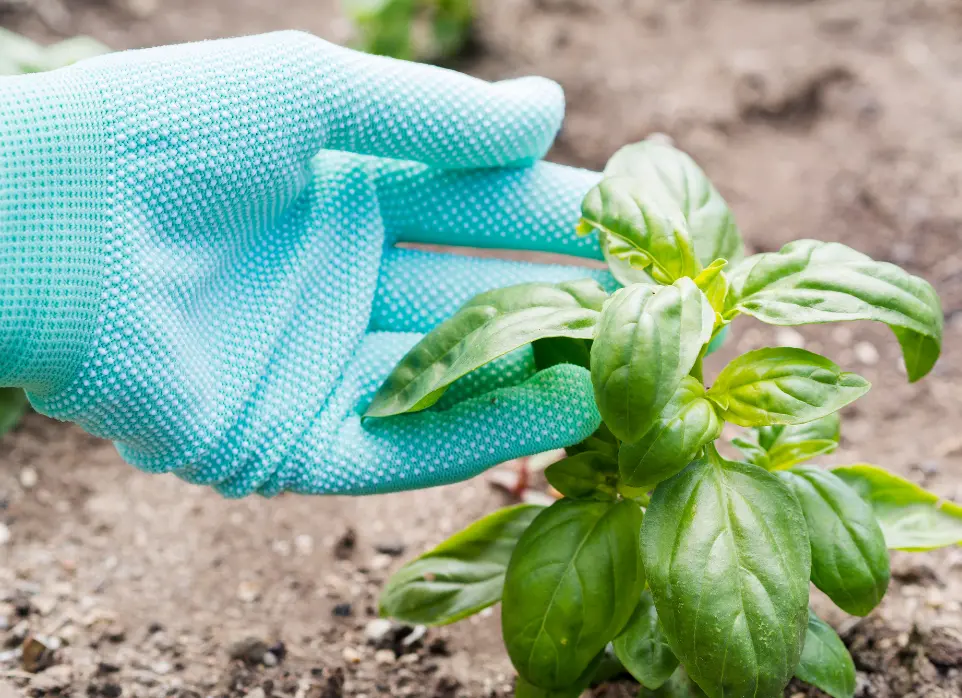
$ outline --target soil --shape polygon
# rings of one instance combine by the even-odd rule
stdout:
[[[933,282],[942,296],[947,318],[943,357],[928,380],[907,385],[895,341],[883,326],[863,325],[773,330],[745,320],[712,366],[760,343],[803,345],[867,376],[875,389],[845,414],[843,445],[832,462],[875,462],[910,477],[943,496],[962,502],[962,244],[962,2],[950,0],[479,0],[478,52],[459,68],[490,79],[535,73],[561,81],[569,98],[568,121],[551,158],[598,169],[618,146],[660,131],[698,158],[733,206],[752,250],[773,250],[792,238],[811,237],[842,241],[874,256],[899,263]],[[144,475],[123,464],[111,445],[33,414],[0,447],[0,698],[20,693],[107,696],[291,696],[316,698],[394,696],[474,698],[511,695],[512,670],[500,646],[497,612],[439,630],[392,629],[376,643],[364,637],[380,588],[391,569],[509,499],[483,479],[435,490],[362,499],[289,497],[229,501],[171,478]],[[816,594],[816,609],[839,629],[857,661],[860,698],[962,697],[962,548],[924,554],[894,554],[891,593],[868,619],[849,618]],[[350,28],[330,0],[99,0],[0,0],[0,24],[44,40],[87,32],[119,49],[296,27],[338,42],[349,38]],[[635,695],[636,689],[625,684],[599,690],[598,695]],[[785,696],[819,695],[794,683]]]

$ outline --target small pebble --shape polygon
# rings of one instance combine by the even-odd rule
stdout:
[[[332,612],[333,617],[348,617],[352,615],[353,609],[352,604],[348,603],[339,603],[333,607]]]
[[[24,467],[20,473],[19,478],[21,486],[25,489],[31,489],[37,485],[38,481],[38,475],[35,469],[28,467]]]
[[[266,698],[266,694],[263,688],[259,686],[252,689],[246,693],[247,698]]]
[[[342,652],[342,656],[345,661],[351,664],[358,664],[361,660],[361,656],[359,652],[355,649],[351,647],[345,647]]]
[[[382,571],[388,568],[392,563],[392,557],[386,554],[378,554],[371,559],[370,568],[375,571]]]
[[[243,661],[249,664],[255,664],[261,661],[264,655],[269,649],[265,642],[255,637],[248,637],[232,644],[228,649],[228,655],[230,659]]]
[[[375,656],[375,661],[379,664],[394,664],[397,658],[395,654],[392,650],[386,649],[376,651]]]
[[[393,557],[398,557],[404,554],[406,547],[404,544],[397,542],[384,542],[386,543],[381,543],[375,546],[376,551],[381,554]]]
[[[854,347],[854,353],[857,360],[861,363],[868,366],[872,366],[877,364],[880,357],[877,348],[871,343],[864,341],[859,341]]]
[[[300,534],[295,538],[294,543],[295,548],[298,554],[306,556],[311,554],[314,549],[314,542],[312,536],[305,534]]]
[[[9,528],[5,523],[0,522],[0,546],[4,545],[9,541],[11,537],[11,533]]]
[[[243,581],[238,585],[237,596],[239,600],[245,603],[251,603],[257,600],[260,595],[260,588],[256,583],[249,581]]]
[[[269,651],[263,655],[261,662],[267,667],[272,667],[276,666],[279,662],[278,658],[273,652]]]
[[[164,661],[160,661],[152,665],[151,669],[155,674],[162,675],[166,675],[171,671],[172,667],[170,663]]]
[[[364,636],[368,642],[376,644],[384,640],[392,631],[394,624],[391,620],[380,618],[369,621],[366,625],[364,631]]]

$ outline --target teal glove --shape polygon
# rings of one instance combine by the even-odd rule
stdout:
[[[609,275],[575,268],[451,256],[401,249],[395,243],[409,241],[547,251],[596,257],[597,243],[573,235],[580,200],[599,175],[536,162],[549,148],[562,120],[563,98],[556,84],[536,78],[490,84],[444,70],[358,54],[300,33],[282,34],[110,55],[45,75],[0,79],[0,386],[23,386],[37,410],[115,441],[122,456],[136,467],[214,486],[228,497],[282,492],[362,494],[426,487],[468,478],[503,460],[571,444],[589,435],[599,423],[587,371],[568,365],[535,374],[530,351],[520,351],[455,386],[435,410],[394,419],[361,421],[359,416],[396,361],[427,331],[478,292],[516,282],[594,277],[613,288]]]

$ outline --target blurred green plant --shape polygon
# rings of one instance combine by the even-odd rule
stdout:
[[[14,75],[47,71],[67,66],[81,60],[110,52],[109,47],[89,37],[79,36],[45,47],[11,31],[0,28],[0,75]]]
[[[470,38],[474,17],[473,0],[343,0],[344,10],[355,26],[357,34],[355,44],[357,48],[366,52],[400,59],[427,62],[443,62],[459,55],[466,47]]]

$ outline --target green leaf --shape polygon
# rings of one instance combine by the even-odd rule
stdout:
[[[589,226],[603,233],[602,244],[606,256],[621,259],[635,269],[647,272],[657,283],[670,284],[681,277],[694,277],[702,266],[697,262],[691,237],[683,213],[676,203],[668,199],[649,196],[640,181],[627,177],[607,177],[587,194],[582,204],[582,228]]]
[[[810,609],[805,642],[801,658],[795,674],[798,679],[816,687],[834,698],[853,698],[856,686],[856,675],[854,663],[846,647],[832,628],[821,620]]]
[[[812,551],[812,582],[845,611],[854,615],[864,616],[877,606],[887,590],[890,578],[889,556],[884,537],[871,507],[850,487],[832,473],[813,466],[799,466],[778,474],[799,500],[806,520]]]
[[[687,222],[694,244],[696,256],[704,266],[719,258],[735,261],[742,259],[744,252],[741,236],[728,205],[693,159],[685,153],[667,144],[649,140],[621,148],[608,162],[605,171],[607,177],[629,177],[636,180],[640,189],[649,196],[667,196],[679,206]]]
[[[694,278],[695,285],[705,294],[715,311],[720,314],[724,312],[729,288],[727,277],[723,270],[728,264],[727,260],[717,258]]]
[[[885,537],[887,546],[891,549],[914,551],[925,551],[954,545],[962,544],[962,506],[941,498],[911,482],[875,466],[866,463],[835,468],[831,471],[858,493],[872,508]]]
[[[671,646],[691,677],[712,698],[750,698],[779,695],[798,665],[806,626],[811,558],[804,517],[795,497],[776,476],[750,464],[725,461],[712,446],[708,453],[674,477],[657,485],[646,513],[642,533],[642,550],[650,587],[662,626]]]
[[[574,684],[595,658],[622,629],[638,602],[645,580],[640,554],[641,508],[635,503],[625,499],[614,504],[562,499],[540,514],[522,536],[509,563],[502,604],[502,629],[508,653],[516,669],[527,681],[542,688],[561,689]]]
[[[556,284],[524,284],[482,293],[467,303],[453,316],[426,335],[401,361],[376,394],[366,413],[367,417],[381,417],[426,409],[436,402],[451,383],[470,372],[507,353],[537,340],[552,337],[591,339],[607,294],[595,280],[586,279]]]
[[[747,353],[735,359],[724,368],[706,395],[720,407],[724,420],[743,426],[756,426],[800,424],[819,419],[838,410],[866,393],[871,387],[869,382],[854,373],[843,372],[838,366],[826,358],[805,350],[785,347],[761,349]]]
[[[788,244],[776,253],[759,254],[745,260],[729,274],[731,286],[726,317],[742,312],[774,325],[793,325],[852,320],[871,320],[885,323],[893,330],[902,348],[909,379],[914,382],[927,374],[939,356],[943,329],[943,315],[938,295],[929,283],[889,263],[876,262],[867,256],[838,243],[827,243],[811,240],[801,240]]]
[[[612,461],[617,462],[619,445],[617,438],[613,435],[608,427],[602,422],[597,431],[583,441],[576,444],[565,449],[569,456],[592,451],[600,453]]]
[[[666,683],[657,689],[651,690],[643,687],[639,694],[639,698],[705,698],[705,694],[691,679],[685,671],[683,667],[679,667]]]
[[[24,391],[18,388],[0,388],[0,436],[2,436],[17,426],[23,417],[29,405]]]
[[[682,278],[670,286],[656,287],[636,285],[619,290],[605,306],[591,353],[591,371],[596,401],[604,421],[616,436],[625,441],[637,441],[650,429],[695,364],[703,347],[711,337],[715,316],[708,301],[691,279]]]
[[[644,686],[651,689],[659,689],[672,675],[680,664],[672,651],[659,621],[650,591],[646,590],[642,593],[640,601],[627,625],[613,643],[616,654],[627,670]]]
[[[732,443],[742,450],[749,462],[773,471],[787,469],[821,455],[830,453],[837,449],[840,437],[840,418],[837,412],[813,421],[797,425],[781,425],[757,427],[753,430],[757,438],[757,443],[745,437],[732,439]]]
[[[615,498],[617,481],[616,482],[617,463],[607,455],[596,451],[588,451],[568,457],[549,466],[544,473],[547,480],[553,487],[566,497],[578,499],[591,499],[608,501]]]
[[[474,614],[500,600],[506,571],[512,553],[519,538],[544,507],[529,505],[520,505],[499,510],[479,520],[427,553],[403,566],[388,582],[380,597],[379,614],[412,624],[441,625],[452,623]]]
[[[570,688],[558,690],[540,688],[529,683],[523,677],[518,676],[516,680],[515,691],[515,698],[579,698],[584,690],[583,686],[577,685]]]
[[[641,488],[653,485],[675,474],[687,466],[703,447],[720,436],[722,424],[711,402],[705,398],[705,391],[701,382],[687,375],[654,424],[638,441],[622,443],[618,456],[619,468],[623,482],[633,487]]]

